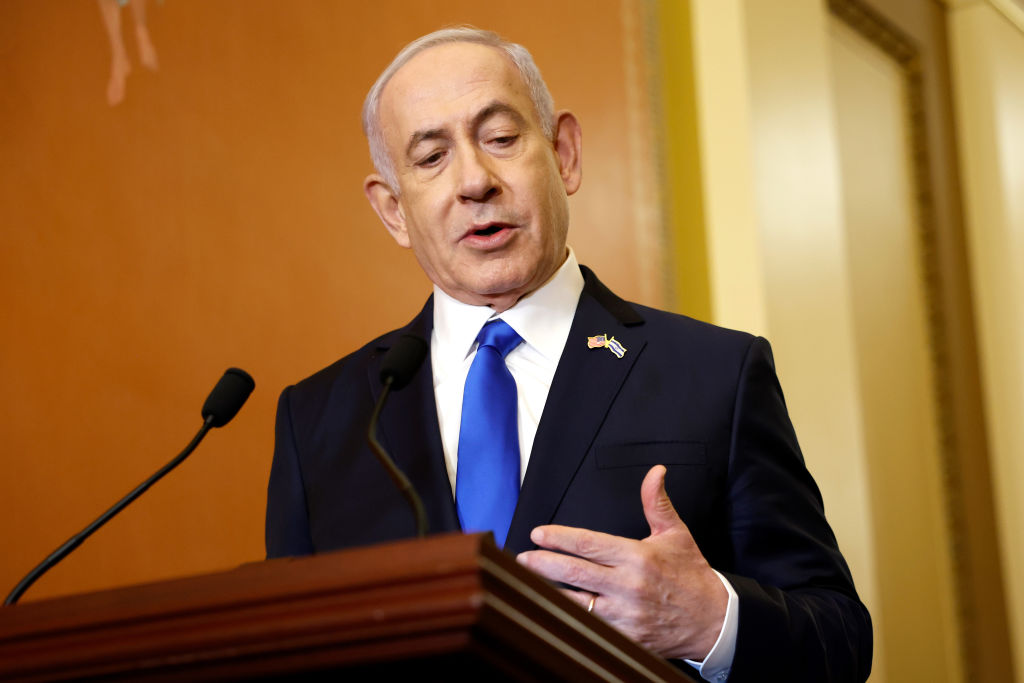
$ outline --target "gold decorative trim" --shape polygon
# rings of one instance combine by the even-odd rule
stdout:
[[[649,305],[666,309],[674,299],[673,282],[669,265],[669,235],[663,200],[664,174],[657,151],[655,133],[661,110],[658,94],[655,28],[651,1],[621,0],[620,13],[623,29],[624,63],[625,69],[627,134],[628,138],[630,191],[638,259],[643,272],[640,282],[640,300]]]
[[[705,228],[704,199],[701,184],[701,162],[695,92],[690,0],[634,0],[634,5],[641,18],[640,25],[645,63],[646,88],[652,149],[653,177],[658,203],[663,271],[662,281],[666,297],[664,308],[705,320],[712,320],[710,284]]]

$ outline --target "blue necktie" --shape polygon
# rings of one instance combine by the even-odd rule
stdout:
[[[520,485],[520,454],[517,421],[517,390],[515,381],[504,362],[505,356],[523,340],[504,320],[499,319],[484,325],[477,337],[478,349],[466,379],[459,439],[456,484],[456,502],[462,528],[467,532],[492,531],[498,546],[503,548],[518,498]]]

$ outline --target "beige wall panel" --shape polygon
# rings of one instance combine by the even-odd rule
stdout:
[[[886,626],[886,659],[876,658],[875,666],[891,680],[960,681],[963,657],[958,640],[946,503],[942,488],[941,465],[919,225],[913,179],[904,72],[890,57],[839,19],[830,19],[830,55],[834,82],[842,175],[844,212],[866,450],[868,459],[875,526],[880,596],[880,615]]]
[[[701,187],[707,257],[711,315],[716,324],[768,336],[769,330],[763,295],[764,283],[757,226],[753,162],[751,156],[751,124],[745,35],[737,29],[743,25],[743,3],[736,0],[720,0],[716,2],[691,2],[697,122],[700,132]]]
[[[1024,29],[986,2],[977,2],[954,10],[950,17],[960,149],[964,167],[965,203],[987,413],[994,493],[1005,576],[1017,679],[1024,677],[1024,589],[1019,578],[1024,577],[1024,505],[1020,493],[1024,488],[1024,420],[1021,415],[1024,404]]]
[[[123,102],[111,108],[106,101],[110,53],[95,0],[5,0],[0,6],[0,288],[3,306],[0,486],[0,586],[11,586],[41,558],[174,455],[198,428],[201,402],[226,365],[249,369],[258,384],[249,404],[226,430],[212,433],[200,451],[34,587],[25,599],[219,569],[261,558],[265,488],[272,448],[275,403],[281,389],[415,315],[430,289],[408,252],[396,248],[367,205],[360,186],[370,164],[357,117],[363,96],[378,73],[401,46],[422,33],[456,22],[492,28],[531,48],[560,106],[573,108],[582,119],[585,143],[583,188],[573,200],[570,239],[583,262],[594,266],[608,284],[630,298],[653,295],[651,286],[639,287],[648,267],[636,246],[629,173],[643,155],[631,149],[621,0],[495,2],[378,0],[372,3],[331,0],[177,0],[149,4],[149,26],[159,58],[159,72],[139,65],[128,8],[123,11],[123,30],[133,65]]]

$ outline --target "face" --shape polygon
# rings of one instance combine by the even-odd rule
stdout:
[[[489,305],[501,312],[544,283],[564,261],[569,217],[567,198],[580,184],[580,130],[575,118],[567,112],[558,114],[555,141],[545,138],[527,88],[514,64],[499,50],[479,44],[457,43],[426,49],[403,66],[385,86],[380,103],[380,123],[396,172],[398,188],[390,188],[378,174],[368,176],[364,188],[372,205],[398,244],[412,249],[428,278],[453,298],[473,305]]]

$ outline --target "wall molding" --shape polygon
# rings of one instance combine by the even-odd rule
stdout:
[[[962,653],[970,652],[968,635],[973,627],[975,616],[970,606],[970,563],[966,555],[964,540],[969,531],[964,512],[964,495],[958,472],[958,463],[963,457],[953,429],[956,408],[951,385],[945,379],[952,373],[951,348],[942,294],[942,279],[937,232],[936,207],[931,188],[932,166],[929,147],[921,49],[917,42],[861,0],[828,0],[829,11],[849,27],[888,55],[900,68],[903,76],[908,128],[910,132],[909,150],[920,253],[928,331],[931,341],[928,349],[933,379],[932,391],[935,402],[942,494],[950,540],[950,560],[954,587],[954,604],[956,612],[956,636]]]

